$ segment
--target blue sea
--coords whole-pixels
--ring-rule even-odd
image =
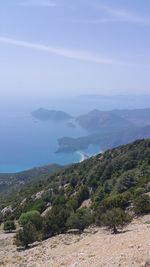
[[[35,96],[29,97],[18,96],[6,97],[0,98],[0,173],[17,172],[29,169],[35,167],[53,163],[57,163],[62,165],[81,161],[82,153],[93,155],[100,152],[100,148],[91,146],[85,151],[79,151],[75,153],[64,153],[56,154],[55,152],[58,148],[58,139],[65,136],[70,137],[79,137],[89,135],[86,131],[79,127],[73,128],[67,126],[67,123],[63,123],[41,122],[34,119],[30,115],[32,111],[41,107],[49,109],[61,110],[67,112],[73,116],[77,116],[88,112],[93,109],[110,110],[117,108],[142,108],[149,107],[149,103],[150,97],[141,96],[133,97],[125,97],[121,96],[109,97],[90,97],[86,96],[76,97],[57,97],[53,98],[46,96],[39,96],[41,97]]]
[[[41,107],[66,111],[75,116],[77,114],[76,109],[80,115],[79,107],[77,108],[67,101],[63,100],[50,100],[45,101],[39,100],[35,102],[31,99],[27,101],[23,99],[16,100],[12,99],[6,99],[0,106],[0,173],[8,173],[17,172],[29,169],[35,167],[53,163],[61,164],[62,165],[72,163],[79,162],[81,158],[81,154],[77,153],[54,153],[58,148],[58,139],[65,136],[74,137],[78,137],[83,136],[88,134],[81,127],[72,128],[67,125],[67,122],[60,123],[56,122],[56,123],[48,121],[44,122],[35,120],[30,114],[34,109]],[[87,152],[95,153],[97,151],[91,147]]]

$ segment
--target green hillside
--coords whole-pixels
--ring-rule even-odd
[[[112,207],[117,207],[125,209],[138,197],[142,196],[150,190],[150,139],[142,140],[107,151],[104,154],[100,154],[85,161],[79,164],[75,164],[69,167],[67,167],[53,174],[43,176],[38,182],[30,183],[27,185],[23,186],[21,190],[15,194],[10,194],[1,201],[1,209],[10,204],[14,211],[13,216],[17,218],[24,212],[31,210],[37,210],[41,213],[46,209],[48,205],[59,212],[65,209],[71,213],[76,212],[85,200],[90,200],[92,210],[100,209],[103,212]],[[35,196],[38,192],[38,197]]]
[[[57,164],[50,164],[45,166],[33,168],[22,172],[14,173],[0,173],[0,195],[5,194],[7,194],[13,190],[20,190],[25,184],[38,179],[37,178],[38,176],[40,180],[40,176],[41,176],[52,173],[61,168],[61,166]]]
[[[111,229],[112,233],[117,234],[123,226],[131,222],[134,216],[150,213],[150,139],[145,139],[123,146],[110,150],[77,164],[59,170],[53,174],[45,175],[23,186],[20,191],[14,191],[0,198],[0,208],[1,212],[0,220],[4,222],[4,231],[11,231],[16,228],[14,220],[17,220],[22,228],[17,231],[15,238],[15,244],[20,247],[28,248],[29,244],[49,238],[55,235],[69,231],[77,231],[81,232],[87,227],[94,224],[107,227]]]

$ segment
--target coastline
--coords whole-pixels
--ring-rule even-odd
[[[90,156],[80,151],[75,152],[79,155],[80,155],[80,160],[79,161],[80,163],[89,158]]]

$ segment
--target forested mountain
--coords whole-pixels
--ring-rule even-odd
[[[29,182],[34,181],[34,179],[37,180],[37,177],[51,173],[52,173],[61,168],[61,166],[56,164],[49,164],[51,165],[41,166],[43,167],[38,167],[28,170],[22,172],[14,173],[0,173],[0,194],[5,194],[7,193],[13,189],[20,190],[22,186]]]
[[[106,111],[106,112],[98,110],[93,110],[87,114],[80,116],[76,119],[76,122],[82,127],[91,132],[95,132],[99,131],[100,132],[117,131],[121,129],[125,129],[131,127],[132,123],[126,119],[121,117],[117,114],[116,114],[111,111]]]
[[[83,201],[90,199],[91,205],[94,207],[100,207],[105,210],[106,207],[112,206],[124,208],[128,207],[136,196],[140,196],[150,190],[150,139],[142,140],[110,150],[84,161],[84,162],[67,167],[60,170],[53,174],[49,174],[42,177],[36,182],[23,186],[21,190],[15,194],[10,195],[1,201],[1,209],[7,205],[11,205],[14,215],[18,217],[23,212],[35,209],[42,213],[46,209],[49,204],[52,207],[57,207],[59,212],[64,209],[70,210],[71,213],[74,212],[82,205]]]
[[[77,138],[64,137],[58,140],[59,146],[58,150],[56,152],[76,151],[84,149],[88,149],[89,145],[99,146],[99,149],[103,151],[112,148],[132,142],[138,139],[146,138],[150,138],[150,124],[149,126],[141,127],[142,128],[136,127],[130,127],[126,129],[119,131],[115,131],[95,133],[89,134],[89,135]]]
[[[144,109],[120,110],[102,111],[97,109],[90,112],[86,114],[80,116],[76,118],[77,123],[84,128],[91,132],[96,131],[102,132],[105,131],[105,132],[112,131],[117,131],[129,128],[132,126],[139,126],[141,127],[146,125],[150,125],[150,108]]]

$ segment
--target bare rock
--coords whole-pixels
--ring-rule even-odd
[[[12,213],[13,211],[12,207],[10,206],[8,206],[3,209],[1,211],[2,216],[5,217],[7,215]]]
[[[81,208],[85,208],[83,207],[88,208],[90,207],[92,203],[91,199],[86,199],[88,200],[84,200],[79,208],[80,209]]]
[[[44,217],[51,211],[52,207],[53,206],[49,206],[48,209],[47,207],[45,211],[44,209],[44,212],[40,215],[43,217]]]

